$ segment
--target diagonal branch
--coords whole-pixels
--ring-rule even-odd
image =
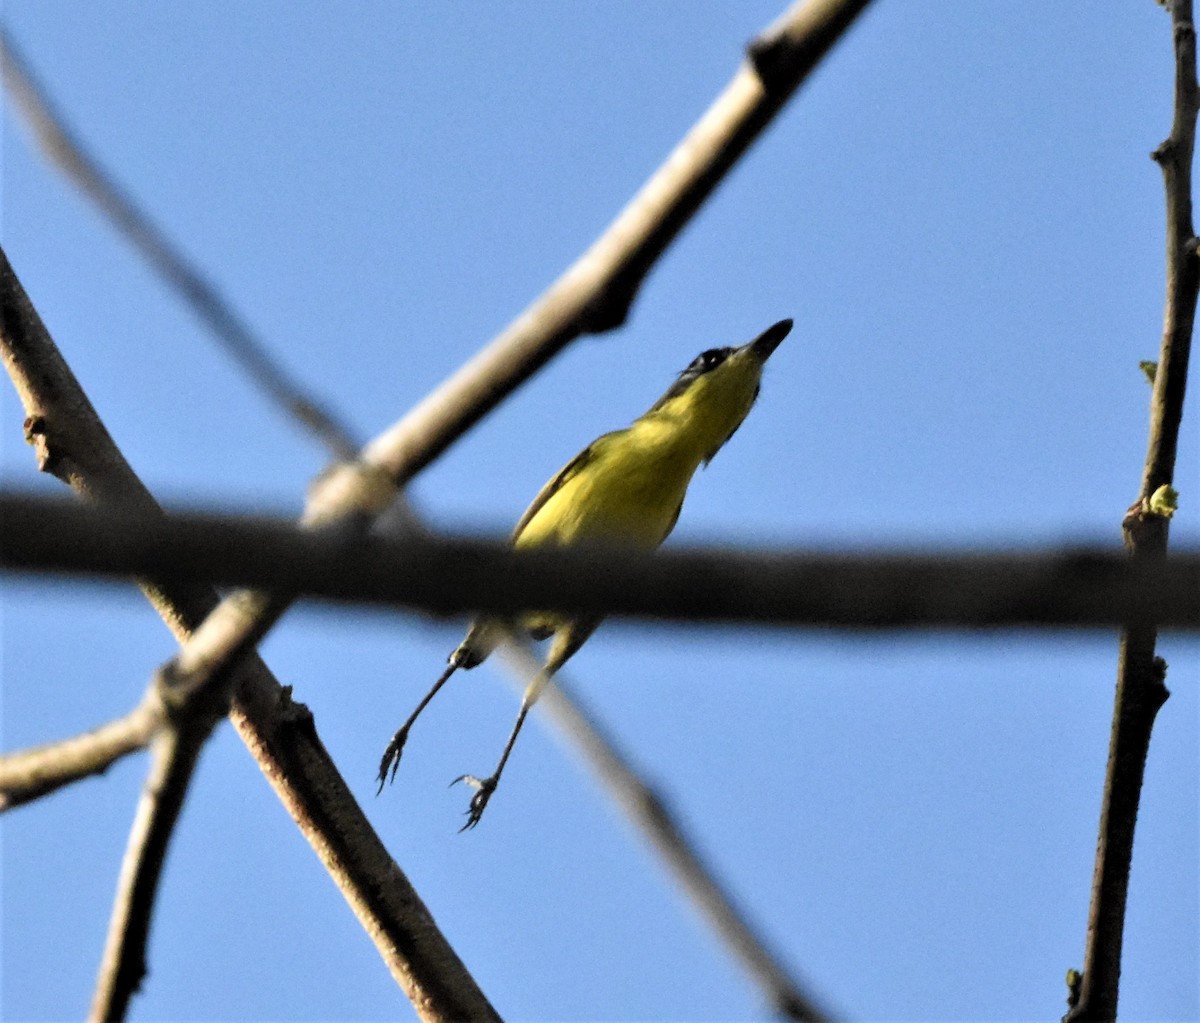
[[[493,1019],[495,1013],[372,828],[321,743],[307,709],[291,701],[289,691],[280,686],[257,655],[250,654],[233,677],[236,698],[229,717],[269,781],[365,929],[389,971],[424,1020]],[[0,249],[0,356],[16,387],[27,414],[27,427],[38,447],[39,466],[57,476],[83,496],[106,507],[149,516],[159,513],[157,504],[120,453],[53,342]],[[148,598],[181,643],[218,603],[212,588],[172,580],[141,585]],[[137,963],[138,950],[128,941],[129,961]],[[149,902],[141,898],[138,912],[149,912]]]
[[[338,458],[352,458],[357,448],[349,430],[276,362],[265,345],[211,283],[87,151],[47,95],[4,28],[0,27],[0,58],[6,90],[50,162],[82,191],[187,303],[260,389],[323,443]]]
[[[356,463],[339,467],[315,486],[303,521],[310,526],[345,520],[363,521],[381,515],[404,484],[581,332],[607,329],[622,322],[644,273],[828,50],[866,6],[868,0],[810,0],[794,4],[750,49],[750,57],[724,92],[600,239],[500,336],[394,426],[367,445]],[[174,661],[179,676],[211,681],[230,669],[238,654],[258,641],[285,611],[288,599],[244,592],[225,602],[196,632]]]
[[[326,478],[306,516],[306,523],[321,523],[362,513],[378,514],[391,502],[395,487],[418,470],[582,330],[596,330],[620,321],[645,270],[810,70],[865,6],[868,0],[815,0],[794,6],[751,51],[755,68],[744,67],[703,125],[710,138],[688,137],[691,149],[650,183],[667,188],[666,197],[648,186],[615,226],[633,230],[631,249],[612,230],[576,266],[576,279],[557,285],[518,322],[522,326],[469,373],[438,403],[422,405],[428,415],[367,450],[367,458]],[[221,685],[221,681],[286,608],[288,599],[241,592],[209,617],[174,665],[176,675],[199,688]],[[55,436],[44,418],[31,412],[29,430],[44,439],[48,462],[63,453],[62,435]],[[437,431],[426,430],[430,413],[449,412],[449,422]],[[642,216],[627,216],[639,205]],[[716,151],[707,145],[715,137]]]
[[[820,1023],[827,1018],[811,994],[794,978],[762,934],[758,933],[698,851],[663,797],[641,778],[613,739],[575,695],[567,692],[567,683],[558,675],[539,700],[547,715],[583,754],[601,785],[662,859],[684,894],[766,996],[774,1012],[784,1019]],[[503,645],[500,652],[518,680],[531,678],[541,667],[541,662],[524,643],[509,642]]]
[[[868,0],[811,0],[795,5],[751,50],[751,60],[740,69],[732,83],[664,165],[607,231],[514,325],[388,432],[366,447],[356,463],[341,466],[326,476],[314,490],[303,520],[308,527],[344,522],[360,525],[386,511],[402,485],[578,334],[620,324],[644,274],[736,160],[765,127],[801,81],[865,7]],[[224,688],[224,682],[288,607],[291,598],[258,591],[240,591],[225,600],[195,630],[168,670],[173,677],[199,690]]]
[[[1171,135],[1152,155],[1163,171],[1166,205],[1166,296],[1163,337],[1152,397],[1148,450],[1139,497],[1122,522],[1133,565],[1158,564],[1166,559],[1169,519],[1151,508],[1150,499],[1160,488],[1172,484],[1200,277],[1191,199],[1192,163],[1198,105],[1196,66],[1196,33],[1191,0],[1175,0],[1170,4],[1175,61],[1174,114]],[[1124,925],[1136,821],[1154,719],[1169,695],[1164,683],[1166,663],[1155,654],[1157,630],[1146,622],[1126,625],[1121,635],[1113,722],[1101,810],[1082,979],[1066,1018],[1073,1023],[1116,1019]]]
[[[163,714],[158,701],[145,699],[127,715],[73,738],[0,756],[0,812],[40,798],[67,784],[104,771],[119,758],[146,747],[162,724]]]
[[[868,4],[870,0],[798,0],[749,47],[749,55],[729,84],[602,235],[544,292],[492,342],[363,451],[363,461],[385,472],[401,487],[581,333],[610,331],[622,324],[647,273],[736,162],[778,114],[792,94]]]
[[[88,1019],[98,1023],[125,1018],[130,1003],[146,973],[146,947],[160,878],[167,852],[196,765],[204,745],[220,717],[214,713],[205,716],[190,714],[157,731],[151,747],[152,765],[142,791],[119,874],[116,895]]]

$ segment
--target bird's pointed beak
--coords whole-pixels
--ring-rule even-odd
[[[759,361],[764,363],[789,333],[794,323],[791,319],[784,319],[773,325],[752,341],[745,346]]]

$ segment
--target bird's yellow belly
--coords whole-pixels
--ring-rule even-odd
[[[665,539],[675,522],[694,467],[679,459],[663,458],[640,460],[624,457],[619,460],[602,458],[568,482],[547,501],[516,539],[517,547],[547,544],[568,545],[590,541],[609,542],[640,547],[655,547]]]
[[[602,438],[592,460],[551,495],[515,538],[515,546],[570,545],[593,542],[652,549],[663,542],[675,524],[690,480],[701,459],[694,451],[665,443],[648,428],[640,438],[631,438],[628,430],[613,436],[614,443]],[[536,612],[524,617],[523,624],[535,637],[544,638],[566,623],[562,616],[547,612]]]

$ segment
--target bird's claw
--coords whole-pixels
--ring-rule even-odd
[[[462,782],[467,784],[477,790],[473,796],[466,814],[468,818],[467,822],[459,829],[460,833],[466,830],[475,828],[482,818],[483,813],[492,794],[496,790],[497,780],[494,775],[483,780],[471,775],[464,775],[455,779],[452,785]]]
[[[407,738],[407,728],[403,728],[396,732],[385,750],[381,760],[377,779],[378,783],[377,796],[381,793],[385,783],[389,781],[393,781],[396,775]]]

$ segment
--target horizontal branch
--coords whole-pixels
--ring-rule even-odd
[[[122,577],[133,576],[251,587],[288,596],[397,605],[445,616],[479,611],[508,616],[532,607],[582,613],[686,620],[856,627],[1112,626],[1137,621],[1190,629],[1200,628],[1200,552],[1177,553],[1166,561],[1132,564],[1123,551],[1078,548],[1057,551],[960,553],[897,552],[841,554],[772,550],[676,550],[654,553],[606,548],[514,550],[504,541],[426,536],[386,537],[344,529],[305,530],[281,519],[175,512],[163,517],[95,511],[70,502],[0,492],[0,568]]]

